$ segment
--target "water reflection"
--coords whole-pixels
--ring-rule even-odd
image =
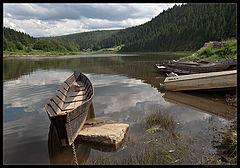
[[[129,124],[130,128],[126,137],[126,143],[122,145],[121,150],[115,150],[103,149],[76,141],[77,151],[79,162],[85,163],[90,160],[94,162],[94,158],[100,158],[103,156],[113,160],[125,156],[129,153],[136,152],[134,147],[129,144],[129,137],[140,143],[145,138],[149,136],[146,132],[143,125],[145,116],[157,110],[168,114],[174,117],[175,121],[179,124],[177,128],[183,142],[188,142],[189,137],[197,140],[194,143],[196,151],[196,155],[211,153],[212,145],[210,144],[209,127],[213,126],[219,128],[223,127],[228,124],[228,120],[232,118],[232,113],[227,116],[221,116],[224,110],[229,107],[223,106],[220,101],[215,101],[214,97],[220,99],[224,95],[214,94],[206,94],[203,96],[199,94],[176,95],[165,92],[158,85],[165,80],[165,75],[159,74],[154,65],[161,62],[163,58],[151,56],[108,57],[80,58],[60,58],[56,59],[52,58],[36,59],[4,59],[3,105],[3,123],[4,163],[11,164],[40,164],[71,164],[73,160],[72,148],[61,148],[54,139],[54,129],[49,126],[49,121],[44,106],[48,99],[56,90],[59,85],[75,70],[81,70],[92,82],[94,87],[95,93],[93,100],[94,106],[94,116],[112,120]],[[187,98],[192,100],[186,107],[183,102],[177,103],[168,100],[173,99],[182,101]],[[211,107],[202,108],[201,101],[213,104]],[[193,109],[190,103],[198,101],[199,106],[202,109],[196,107]],[[207,147],[207,150],[203,150],[198,146]],[[106,151],[117,151],[111,153]],[[157,151],[158,146],[154,146]],[[84,154],[80,152],[85,150]]]
[[[49,128],[48,143],[48,147],[49,159],[51,164],[75,164],[74,160],[73,151],[71,146],[62,146],[57,137],[56,128],[55,128],[52,123]],[[77,159],[79,164],[87,163],[85,162],[87,161],[91,150],[91,148],[85,145],[80,144],[80,143],[76,141],[74,142],[77,155]]]
[[[57,133],[55,126],[51,123],[49,128],[48,141],[48,147],[49,159],[51,164],[75,164],[75,162],[72,147],[70,146],[62,146],[58,138]],[[117,151],[120,147],[121,145],[117,147],[111,146],[105,146],[83,142],[77,138],[74,142],[76,151],[76,152],[78,164],[86,164],[92,149],[98,150],[104,152],[113,152]],[[93,103],[90,106],[88,113],[86,122],[91,119],[95,118],[94,108]]]
[[[138,56],[116,56],[112,55],[107,57],[83,57],[65,58],[61,57],[58,59],[41,57],[42,59],[4,59],[4,81],[13,79],[17,79],[21,76],[25,74],[29,74],[39,69],[46,70],[56,71],[63,70],[71,71],[78,70],[84,73],[88,73],[102,75],[100,74],[122,75],[126,76],[130,78],[140,79],[145,83],[152,85],[152,87],[159,88],[159,82],[163,81],[166,75],[159,74],[154,64],[163,61],[167,58],[170,59],[174,58],[175,59],[179,57],[175,55],[174,57],[171,55],[160,56],[156,55]]]
[[[165,100],[173,103],[185,105],[192,108],[203,111],[205,113],[211,114],[212,115],[216,115],[222,118],[229,120],[235,119],[236,115],[236,108],[232,106],[227,105],[225,101],[218,98],[211,99],[211,95],[214,93],[191,92],[175,92],[167,91],[164,96],[163,96]],[[223,97],[225,97],[225,95],[221,95],[221,94],[222,93],[217,93],[220,94],[222,98]]]

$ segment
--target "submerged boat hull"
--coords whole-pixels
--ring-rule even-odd
[[[234,70],[230,71],[226,71],[216,72],[204,73],[188,75],[184,75],[175,77],[167,77],[164,82],[166,91],[167,90],[173,91],[192,90],[201,90],[216,89],[220,89],[233,88],[237,86],[237,70]]]
[[[92,102],[92,99],[94,94],[94,90],[91,81],[82,73],[78,72],[74,72],[74,74],[72,75],[65,81],[59,87],[55,93],[48,101],[45,106],[48,116],[53,124],[56,128],[59,140],[62,145],[70,145],[73,143],[79,132],[82,128],[87,117],[88,110]],[[70,125],[68,124],[70,119]],[[68,118],[69,115],[69,120]]]

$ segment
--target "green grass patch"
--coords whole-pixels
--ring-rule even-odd
[[[184,57],[179,60],[184,61],[190,61],[201,60],[210,62],[214,62],[218,60],[224,60],[228,59],[237,58],[237,40],[227,40],[225,45],[218,49],[216,48],[212,48],[212,46],[211,44],[206,47],[204,47],[199,50],[194,54],[190,56]]]
[[[47,52],[42,50],[38,50],[32,49],[28,51],[24,50],[8,51],[4,51],[3,54],[4,57],[13,56],[46,56],[63,55],[81,55],[98,54],[115,54],[120,50],[123,45],[119,46],[118,46],[111,48],[102,49],[95,51],[66,51],[62,52],[58,51],[51,51]],[[112,50],[110,51],[103,51],[105,50]]]
[[[173,130],[175,127],[175,123],[173,117],[169,115],[166,113],[159,111],[155,111],[157,112],[149,113],[151,114],[147,115],[146,120],[146,128],[153,133],[156,132],[163,130]]]
[[[170,51],[160,52],[141,52],[143,51],[139,52],[122,52],[120,51],[117,53],[122,54],[137,54],[152,55],[176,55],[185,56],[193,53],[193,51],[178,51],[174,52]]]
[[[235,157],[237,153],[236,154],[237,150],[237,138],[236,125],[235,128],[232,128],[228,129],[228,131],[224,133],[224,135],[223,139],[221,143],[221,145],[224,149],[223,153],[230,157]]]
[[[237,40],[227,40],[225,45],[218,49],[216,48],[212,48],[212,46],[211,44],[206,47],[204,47],[199,50],[193,55],[186,57],[181,58],[180,60],[183,61],[190,61],[201,60],[210,62],[214,62],[218,60],[224,60],[228,59],[237,58]]]

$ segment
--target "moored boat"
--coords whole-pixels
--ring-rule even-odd
[[[93,86],[91,82],[83,73],[75,71],[72,75],[63,82],[58,88],[55,93],[48,101],[45,105],[45,108],[50,119],[52,124],[56,127],[58,137],[62,145],[70,145],[73,143],[79,132],[82,128],[87,117],[88,110],[92,102],[92,99],[94,94],[94,90]]]
[[[166,90],[174,91],[191,90],[200,90],[205,89],[203,90],[212,89],[218,89],[235,88],[237,85],[237,70],[232,70],[230,71],[213,72],[205,73],[194,74],[188,75],[184,75],[173,77],[167,77],[164,81],[164,85]]]
[[[221,71],[232,70],[236,69],[237,59],[230,59],[228,60],[215,62],[213,63],[206,63],[189,62],[185,62],[171,61],[167,63],[160,64],[156,64],[156,67],[161,71],[166,73],[173,72],[179,74],[194,74],[199,73],[216,72]]]

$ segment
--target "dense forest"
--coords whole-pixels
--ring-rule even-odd
[[[4,36],[3,40],[4,44],[4,50],[7,51],[24,50],[28,52],[32,50],[55,51],[65,52],[66,51],[78,51],[85,49],[98,50],[104,48],[108,48],[124,44],[120,51],[122,52],[169,51],[191,51],[196,50],[203,46],[204,43],[208,41],[219,41],[231,38],[236,38],[236,4],[186,4],[184,5],[175,5],[174,7],[164,11],[150,21],[141,25],[119,30],[107,30],[86,32],[54,37],[49,37],[35,38],[23,33],[4,27]]]
[[[10,51],[21,50],[26,49],[27,50],[31,49],[33,44],[34,44],[36,40],[37,39],[28,35],[28,34],[13,30],[14,29],[6,28],[4,26],[3,33],[3,49],[6,50]]]
[[[100,43],[103,47],[107,46],[108,47],[110,43],[117,45],[121,43],[125,44],[121,51],[125,51],[129,52],[136,51],[171,51],[196,50],[203,46],[204,42],[214,40],[218,41],[223,40],[229,38],[236,38],[236,4],[188,4],[179,6],[175,5],[174,7],[163,12],[154,18],[150,21],[142,25],[126,29],[122,31],[108,39],[104,40]]]
[[[111,37],[112,36],[120,31],[121,30],[97,30],[99,31],[95,31],[80,33],[73,34],[61,36],[52,37],[55,39],[61,42],[69,49],[70,46],[75,46],[79,49],[87,49],[89,48],[93,50],[98,50],[102,48],[102,47],[98,45],[98,42],[102,42],[101,41]],[[50,38],[48,39],[53,39],[51,38]],[[112,46],[113,45],[109,46],[112,47]],[[106,48],[105,46],[104,48]]]

